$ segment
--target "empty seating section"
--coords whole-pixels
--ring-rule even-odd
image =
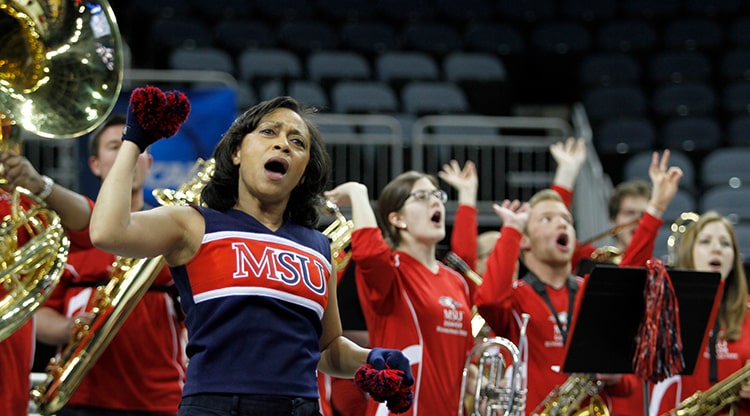
[[[491,181],[482,181],[478,197],[480,201],[499,201],[505,198],[527,200],[535,192],[549,186],[552,182],[555,163],[548,150],[549,145],[569,137],[572,132],[569,124],[560,118],[530,117],[452,116],[429,116],[418,118],[414,124],[412,138],[411,167],[426,172],[438,172],[445,162],[452,159],[476,161],[479,178],[496,178]],[[453,192],[446,187],[446,191]]]
[[[335,151],[350,158],[388,154],[401,145],[404,160],[385,173],[376,186],[399,169],[413,167],[435,172],[448,156],[500,164],[491,168],[512,172],[500,189],[484,190],[481,199],[520,192],[522,185],[539,186],[549,179],[545,173],[519,174],[523,169],[501,164],[516,157],[531,165],[549,167],[542,148],[528,154],[509,155],[523,140],[492,144],[501,136],[517,138],[491,123],[486,126],[484,116],[510,116],[526,105],[582,103],[591,126],[593,144],[614,183],[636,177],[645,178],[652,151],[672,150],[672,162],[686,171],[674,210],[702,210],[711,208],[708,191],[724,202],[748,187],[745,169],[750,143],[750,3],[738,0],[540,0],[518,1],[468,0],[460,2],[448,0],[280,0],[274,1],[216,0],[212,2],[165,0],[113,0],[135,67],[225,71],[240,82],[240,107],[246,107],[255,101],[286,93],[330,116],[324,129],[338,143],[365,134],[388,136],[378,146]],[[345,127],[335,113],[388,117],[388,122]],[[480,125],[444,125],[429,117],[438,115],[452,121],[455,115],[479,117]],[[373,165],[363,159],[358,166],[382,173],[379,162]],[[466,136],[463,149],[446,144]],[[732,192],[715,188],[741,182]],[[556,136],[543,134],[539,143]],[[397,144],[390,136],[401,135]],[[357,175],[347,166],[347,174]]]

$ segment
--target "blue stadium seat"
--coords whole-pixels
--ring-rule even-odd
[[[610,118],[629,117],[636,117],[645,116],[647,112],[647,105],[646,96],[639,86],[615,86],[613,87],[601,87],[589,89],[584,93],[583,104],[590,119],[595,122]]]
[[[523,52],[526,46],[526,41],[520,30],[515,26],[501,22],[493,22],[481,21],[469,25],[466,29],[463,36],[463,40],[466,50],[471,51],[496,53],[502,56],[504,55],[517,54]]]
[[[704,0],[685,0],[684,8],[686,13],[690,15],[697,16],[722,17],[733,16],[741,13],[743,6],[742,0],[715,0],[708,2]]]
[[[746,223],[750,223],[750,205],[746,202],[750,200],[750,187],[733,188],[728,186],[716,186],[702,192],[699,198],[698,204],[702,213],[708,210],[715,210],[727,217],[735,223],[741,222]]]
[[[587,52],[590,50],[592,42],[591,35],[585,26],[576,22],[568,21],[553,21],[541,23],[533,27],[531,37],[532,41],[532,45],[537,51],[549,53],[562,54],[574,54]]]
[[[641,69],[639,61],[636,58],[629,54],[618,52],[604,52],[600,53],[593,53],[584,57],[580,67],[580,80],[584,86],[608,86],[639,83],[641,79]]]
[[[743,81],[736,81],[729,84],[723,89],[721,99],[721,105],[726,114],[731,116],[746,115],[750,115],[750,83]]]
[[[307,59],[307,70],[309,78],[314,81],[319,82],[326,83],[339,80],[347,80],[368,79],[372,77],[371,69],[367,60],[364,56],[352,51],[338,50],[325,50],[311,53]]]
[[[650,20],[655,19],[667,19],[679,16],[681,9],[681,0],[663,0],[659,1],[645,0],[629,0],[620,3],[621,8],[620,11],[622,15],[629,17],[646,19]]]
[[[271,80],[263,84],[260,89],[260,96],[262,100],[267,100],[279,96],[286,95],[291,96],[305,106],[314,107],[322,111],[330,111],[328,98],[326,92],[318,83],[307,80],[293,80],[286,82],[279,80]]]
[[[507,75],[506,70],[502,62],[496,55],[488,53],[454,51],[444,57],[442,63],[444,78],[449,81],[458,82],[470,80],[495,81],[507,81]]]
[[[662,137],[662,144],[667,148],[681,150],[685,152],[706,152],[721,146],[722,142],[722,132],[719,123],[713,117],[676,117],[666,121],[663,126]]]
[[[649,68],[648,76],[650,81],[654,83],[673,83],[704,82],[710,81],[713,71],[713,67],[711,61],[707,55],[697,52],[673,51],[662,51],[654,54],[649,63]]]
[[[556,0],[537,0],[521,1],[508,0],[504,1],[499,1],[497,8],[499,15],[512,21],[523,22],[535,22],[542,21],[554,18],[558,12],[558,6]]]
[[[222,71],[234,75],[235,73],[235,67],[231,54],[225,50],[212,47],[202,47],[193,49],[179,48],[171,51],[169,57],[169,65],[170,69],[194,70],[207,70]]]
[[[438,80],[441,75],[439,66],[437,62],[432,56],[425,52],[409,51],[388,51],[376,57],[375,66],[375,75],[378,80],[390,83],[402,83],[409,80]]]
[[[386,83],[379,81],[342,81],[333,85],[330,91],[333,110],[337,113],[394,113],[398,111],[398,100],[396,95],[392,88]]]
[[[664,29],[663,40],[664,47],[675,50],[697,51],[699,50],[706,51],[719,49],[723,45],[724,37],[723,30],[720,23],[714,19],[702,17],[683,17],[670,21]]]
[[[161,19],[153,23],[151,27],[150,40],[149,48],[150,47],[163,53],[167,50],[181,47],[190,48],[202,47],[211,45],[213,41],[213,33],[208,24],[203,21],[196,18],[183,16],[167,19]]]
[[[737,16],[732,22],[729,27],[728,40],[733,47],[746,47],[750,46],[750,16]]]
[[[216,23],[220,23],[226,19],[248,19],[252,18],[254,10],[253,3],[245,0],[214,0],[210,1],[200,0],[189,0],[190,7],[192,8],[192,14],[203,17]],[[153,3],[159,3],[160,1],[149,0]]]
[[[462,48],[462,38],[454,28],[437,22],[420,22],[422,21],[409,24],[405,27],[401,35],[403,42],[403,48],[410,50],[427,52],[436,56],[442,56],[452,51],[457,50]]]
[[[384,52],[400,49],[400,39],[394,28],[384,22],[368,21],[358,21],[345,24],[341,28],[339,36],[343,47],[350,50],[364,54],[368,56],[376,56]]]
[[[619,118],[604,120],[601,124],[596,127],[593,142],[598,153],[602,155],[625,155],[653,149],[656,142],[656,130],[652,122],[647,117],[630,117],[626,118]]]
[[[382,16],[386,20],[398,25],[407,24],[407,23],[422,20],[427,20],[434,16],[434,8],[429,0],[378,0],[375,4],[375,8],[378,15]]]
[[[267,49],[276,47],[276,40],[270,27],[265,23],[257,20],[247,19],[224,19],[216,24],[214,31],[216,44],[233,54],[238,55],[247,49]]]
[[[702,83],[695,83],[691,84],[668,84],[657,87],[652,98],[654,114],[661,118],[676,116],[686,117],[687,116],[703,116],[715,114],[717,107],[717,98],[714,88],[710,85]]]
[[[287,49],[301,54],[305,54],[321,50],[332,50],[338,48],[340,44],[338,33],[332,26],[325,22],[312,19],[306,19],[304,20],[292,20],[282,25],[277,32],[277,40],[279,45]]]
[[[297,55],[287,50],[281,49],[253,49],[242,52],[238,58],[239,79],[254,83],[259,80],[264,81],[268,79],[300,79],[303,75],[303,71],[302,64]]]
[[[405,84],[401,92],[401,100],[404,111],[418,116],[432,114],[466,114],[469,110],[469,104],[464,93],[457,84],[447,81],[415,81]]]
[[[720,185],[733,187],[750,186],[750,147],[726,147],[714,149],[703,158],[700,166],[702,187],[708,188]],[[746,205],[750,201],[745,201]]]
[[[658,42],[657,33],[652,24],[643,20],[635,19],[627,19],[623,20],[614,20],[603,22],[601,27],[597,35],[596,42],[599,48],[605,51],[636,52],[648,52],[656,49]]]
[[[750,115],[742,115],[731,118],[727,127],[726,140],[728,145],[740,147],[745,146],[750,147]]]
[[[734,49],[725,53],[721,60],[721,75],[724,82],[743,81],[750,81],[750,51],[745,49]]]
[[[465,94],[472,112],[487,115],[506,115],[511,113],[511,90],[505,66],[496,54],[484,52],[467,52],[458,51],[447,54],[444,58],[442,66],[445,80],[453,82],[459,85]]]
[[[315,0],[315,13],[319,18],[327,20],[330,24],[340,25],[344,22],[359,22],[371,19],[376,14],[376,10],[372,6],[372,2],[368,0]]]
[[[618,9],[618,2],[615,0],[561,0],[560,13],[563,17],[588,22],[592,22],[605,21],[616,16]]]

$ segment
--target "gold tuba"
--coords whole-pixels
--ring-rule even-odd
[[[694,415],[709,416],[714,415],[727,408],[736,404],[740,399],[739,392],[742,386],[750,380],[750,363],[746,365],[723,380],[720,381],[704,392],[698,391],[680,403],[678,407],[665,414],[671,416],[689,416]]]
[[[330,242],[332,260],[335,270],[338,271],[345,269],[349,262],[351,257],[351,252],[350,248],[351,242],[351,236],[354,226],[352,221],[347,219],[340,211],[337,205],[327,199],[325,207],[327,213],[334,217],[333,221],[324,229],[323,234],[327,236]]]
[[[607,407],[600,397],[599,394],[603,388],[603,383],[595,378],[593,373],[572,373],[566,381],[561,385],[552,390],[548,396],[538,407],[539,411],[535,411],[532,415],[537,416],[609,416],[609,411]],[[585,399],[590,397],[589,405],[581,408],[581,405]]]
[[[459,404],[458,415],[463,416],[465,406],[472,416],[525,416],[526,396],[525,361],[522,354],[526,349],[526,328],[531,315],[523,313],[518,347],[508,339],[500,337],[485,339],[474,347],[467,358],[463,372],[461,387],[461,397]],[[510,380],[505,376],[508,369],[510,370]],[[471,396],[467,396],[467,391],[472,392]]]
[[[114,108],[122,86],[123,70],[122,43],[113,11],[105,0],[78,1],[0,0],[0,75],[0,111],[27,131],[46,138],[63,138],[78,137],[95,129]]]
[[[68,255],[69,244],[59,218],[55,212],[46,208],[45,204],[26,189],[18,187],[11,191],[1,190],[0,195],[7,197],[7,201],[10,206],[10,213],[3,218],[0,224],[0,281],[5,294],[0,300],[0,315],[2,319],[0,330],[0,341],[6,339],[22,326],[44,302],[56,286],[63,271]]]
[[[65,405],[86,374],[91,368],[150,286],[165,264],[163,256],[152,258],[144,258],[138,259],[117,257],[113,265],[113,275],[106,286],[97,288],[87,310],[95,315],[90,325],[75,324],[74,337],[57,359],[53,358],[48,366],[46,379],[31,391],[31,397],[37,407],[38,412],[45,415],[53,414]],[[191,177],[175,191],[160,189],[153,190],[154,197],[163,205],[181,205],[196,204],[200,202],[200,191],[208,183],[215,167],[214,159],[206,161],[199,158],[191,171]]]
[[[111,9],[104,0],[94,0],[85,2],[32,0],[26,1],[0,0],[0,120],[2,124],[0,147],[21,153],[21,136],[18,126],[44,138],[66,138],[79,136],[93,130],[108,116],[115,104],[122,84],[122,49],[118,28]],[[3,219],[0,236],[3,240],[1,281],[5,292],[0,303],[0,314],[3,318],[0,340],[5,339],[26,322],[51,293],[56,285],[67,259],[68,243],[56,213],[48,209],[42,200],[19,188],[11,191],[1,186],[0,197],[11,203],[10,214]],[[18,233],[26,233],[30,239],[23,247],[19,246]]]

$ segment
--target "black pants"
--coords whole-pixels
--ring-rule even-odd
[[[202,394],[182,398],[178,416],[321,416],[317,399],[297,398],[282,396],[250,395],[226,395]]]
[[[65,407],[55,414],[58,416],[174,416],[169,414],[138,411],[117,410],[107,409],[85,406],[76,406],[72,407]]]

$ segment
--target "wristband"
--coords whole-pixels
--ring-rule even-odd
[[[44,183],[43,189],[39,192],[36,196],[42,200],[46,200],[51,193],[54,185],[55,184],[54,180],[49,177],[45,175],[42,175],[41,177]]]
[[[655,209],[663,213],[664,212],[665,212],[667,208],[663,206],[653,202],[649,201],[649,203],[647,203]]]

